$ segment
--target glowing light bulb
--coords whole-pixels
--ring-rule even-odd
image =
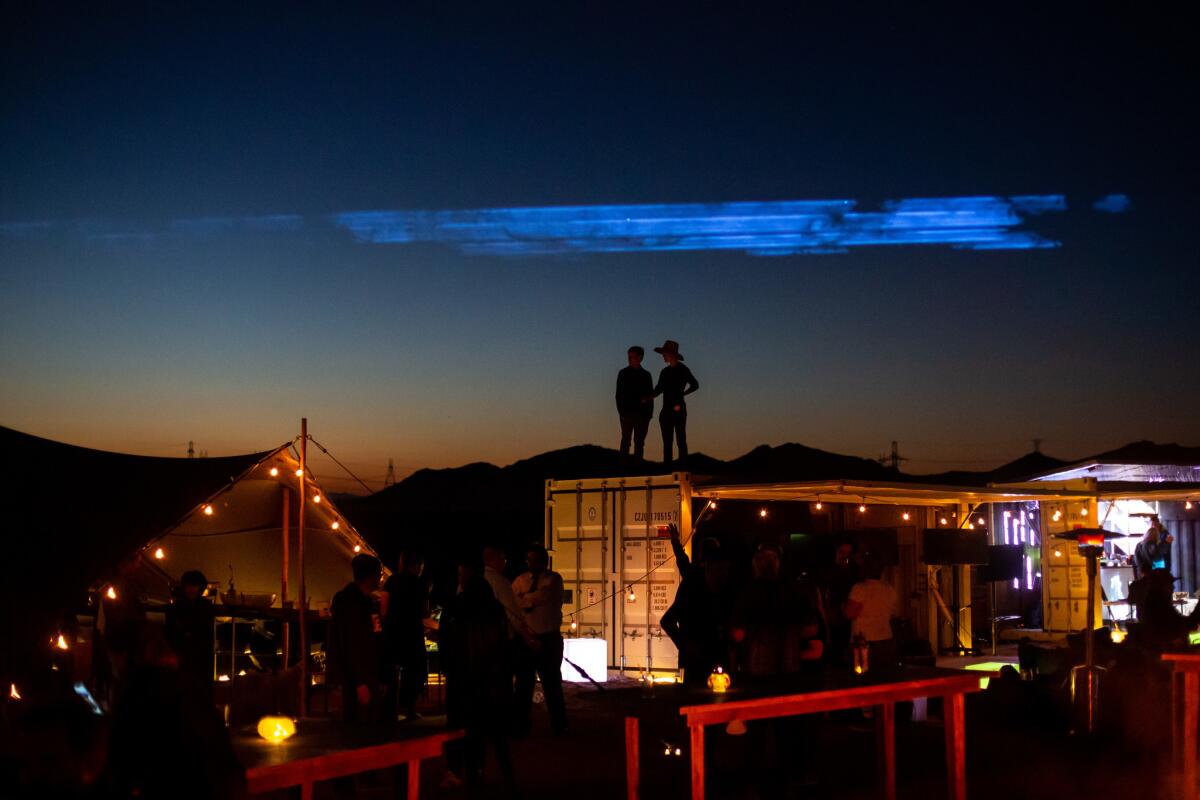
[[[163,560],[165,557],[165,552],[163,548],[160,547],[155,549],[153,556],[156,560]]]
[[[222,674],[217,677],[218,682],[230,682],[230,676],[226,674]]]
[[[1080,514],[1082,516],[1088,516],[1088,509],[1086,508],[1082,508]]]
[[[318,505],[321,501],[321,495],[317,494],[313,496],[313,502]]]
[[[59,633],[55,642],[55,646],[59,649],[64,651],[69,649],[69,645],[63,634]]]
[[[277,477],[279,473],[278,467],[271,467],[268,474],[272,477]]]
[[[671,755],[671,749],[669,746],[664,749],[664,755],[669,756]]]
[[[682,749],[678,747],[676,747],[674,751],[674,755],[677,756],[681,756],[682,754]]]
[[[1057,522],[1061,519],[1062,515],[1060,510],[1055,510],[1053,515],[1052,520]]]
[[[972,523],[968,523],[968,530],[973,530],[975,529],[975,525]]]
[[[823,504],[822,502],[818,500],[815,504],[815,509],[819,511],[823,509]]]
[[[337,531],[340,527],[340,523],[338,520],[334,520],[331,524],[331,529]]]
[[[1190,511],[1193,507],[1193,503],[1190,499],[1185,502],[1185,509]]]
[[[636,602],[636,595],[635,591],[633,587],[629,587],[627,594],[627,602],[632,603]]]
[[[948,522],[947,518],[943,517],[940,520],[940,524],[942,525],[946,525],[949,523]]]
[[[760,508],[759,514],[760,518],[766,518],[768,513],[766,509],[762,508],[761,510]]]
[[[911,516],[909,512],[905,511],[902,515],[902,519],[906,521],[910,520]]]
[[[1062,551],[1058,549],[1053,550],[1055,558],[1059,558],[1062,557]]]
[[[977,518],[976,524],[980,526],[984,526],[985,525],[985,521],[983,517],[978,517],[980,518]]]
[[[356,544],[353,548],[353,552],[357,553],[361,552],[361,546]]]
[[[22,697],[17,688],[14,682],[10,686],[9,697],[13,700],[20,701]]]
[[[203,513],[207,516],[213,516],[214,510],[211,504],[206,504],[203,508]]]
[[[114,587],[110,585],[106,590],[105,595],[108,599],[113,600],[117,600],[117,594]]]
[[[714,511],[717,507],[717,503],[715,500],[711,500],[708,504],[708,508],[710,509],[714,509]]]
[[[578,628],[578,623],[573,618],[570,623],[570,630],[575,632]]]
[[[865,505],[861,504],[860,504],[858,508],[858,512],[861,513],[865,513],[867,509]]]
[[[295,472],[295,476],[298,477],[303,477],[304,473],[302,469],[297,469]]]

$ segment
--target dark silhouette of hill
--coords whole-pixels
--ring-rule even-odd
[[[545,481],[662,474],[664,470],[659,462],[625,462],[616,450],[593,445],[582,445],[543,453],[504,467],[478,463],[447,469],[422,469],[397,484],[366,497],[339,497],[339,507],[387,561],[394,560],[402,547],[415,546],[435,558],[448,558],[453,551],[477,547],[490,540],[514,549],[543,536],[543,498]],[[871,460],[831,453],[797,444],[762,445],[729,462],[698,453],[689,456],[689,472],[725,481],[847,479],[870,480],[898,480],[902,475]]]
[[[1013,461],[989,471],[952,471],[930,475],[912,476],[912,480],[931,484],[953,486],[985,486],[991,483],[996,483],[1020,481],[1065,465],[1070,463],[1035,451],[1026,454]]]

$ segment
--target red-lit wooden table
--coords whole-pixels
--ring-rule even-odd
[[[1200,720],[1200,653],[1169,653],[1161,656],[1172,669],[1171,698],[1172,730],[1172,773],[1178,776],[1180,784],[1175,796],[1183,800],[1197,800],[1197,727]]]
[[[447,741],[462,737],[462,731],[450,731],[427,724],[384,725],[364,727],[350,726],[332,720],[299,720],[296,735],[281,743],[266,742],[251,731],[233,737],[234,750],[246,769],[247,791],[252,795],[300,785],[303,800],[311,800],[314,783],[407,764],[407,799],[418,800],[420,761],[440,756]]]
[[[925,697],[943,697],[948,799],[966,800],[965,764],[964,694],[980,690],[980,675],[957,670],[912,667],[892,671],[887,675],[858,676],[835,674],[798,678],[788,682],[748,687],[735,686],[723,695],[669,684],[641,690],[641,704],[626,698],[627,709],[625,721],[627,799],[638,800],[640,791],[639,758],[639,717],[665,705],[674,708],[686,718],[690,739],[692,800],[705,798],[704,730],[706,726],[859,708],[875,707],[880,793],[887,800],[895,799],[894,703]],[[622,694],[637,690],[621,690]]]

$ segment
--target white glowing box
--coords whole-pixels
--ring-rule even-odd
[[[591,680],[600,683],[605,682],[607,677],[607,640],[596,638],[569,638],[564,640],[564,659],[560,668],[563,681],[579,683],[588,681],[571,663],[582,669]]]

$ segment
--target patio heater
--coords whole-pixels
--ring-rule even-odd
[[[1059,539],[1076,541],[1080,554],[1086,558],[1087,593],[1086,628],[1084,632],[1084,664],[1073,667],[1071,673],[1071,695],[1073,711],[1084,732],[1090,735],[1095,732],[1099,708],[1098,694],[1100,674],[1104,669],[1095,665],[1095,627],[1096,579],[1098,572],[1098,560],[1103,554],[1103,544],[1107,539],[1118,538],[1118,534],[1095,528],[1080,528],[1054,536]]]

